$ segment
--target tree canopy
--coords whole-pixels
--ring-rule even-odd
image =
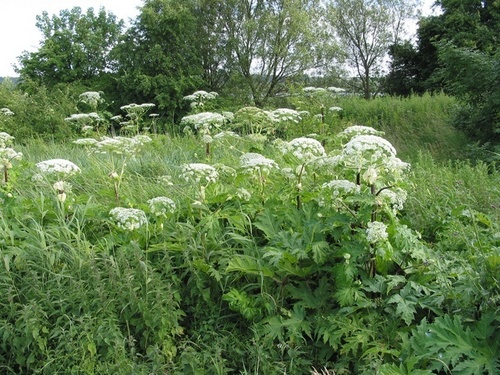
[[[20,66],[18,72],[23,80],[32,80],[48,86],[63,82],[86,81],[92,80],[101,75],[110,72],[115,68],[109,53],[116,45],[121,34],[124,24],[123,20],[118,20],[116,16],[102,8],[96,13],[93,8],[89,8],[84,14],[79,6],[69,10],[62,10],[59,15],[50,16],[46,11],[38,16],[36,25],[44,37],[37,52],[25,52],[19,59]]]

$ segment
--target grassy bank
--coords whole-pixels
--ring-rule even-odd
[[[310,374],[314,371],[332,374],[491,374],[499,371],[499,301],[500,244],[498,176],[485,165],[452,160],[463,148],[463,138],[446,125],[454,103],[450,98],[440,95],[406,99],[378,98],[369,102],[341,97],[329,104],[343,107],[342,113],[327,113],[326,127],[313,119],[288,123],[287,142],[259,136],[226,134],[211,139],[197,135],[157,135],[121,138],[118,145],[103,140],[77,145],[70,142],[52,144],[36,141],[11,146],[24,156],[4,170],[0,196],[0,372],[8,374]],[[370,125],[385,132],[384,137],[360,137],[355,133],[338,134],[352,124]],[[61,158],[72,162],[77,167],[53,169],[37,166],[39,162]],[[325,140],[325,149],[314,139],[295,138],[313,132]],[[388,140],[398,149],[398,160]],[[321,108],[310,107],[312,116]]]

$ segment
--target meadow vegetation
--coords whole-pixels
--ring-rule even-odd
[[[0,114],[0,372],[7,374],[276,374],[495,374],[500,372],[500,181],[495,164],[469,158],[467,138],[450,125],[458,103],[444,93],[406,98],[381,97],[368,101],[334,91],[308,89],[280,100],[280,105],[263,109],[251,107],[224,109],[217,94],[199,91],[187,97],[189,113],[176,125],[155,116],[153,103],[123,105],[120,120],[107,111],[100,93],[39,92],[17,97],[4,85],[0,91],[9,110]],[[22,120],[28,110],[40,110],[40,118],[27,122]]]

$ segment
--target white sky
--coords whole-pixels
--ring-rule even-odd
[[[126,22],[130,19],[135,19],[139,13],[137,8],[143,5],[143,0],[21,0],[0,0],[0,77],[16,76],[13,65],[18,63],[17,58],[25,51],[33,52],[37,50],[42,36],[36,25],[36,16],[41,15],[43,11],[47,11],[51,17],[53,14],[59,15],[60,10],[69,9],[79,5],[84,13],[88,8],[93,7],[96,12],[102,7]],[[434,0],[422,0],[424,4],[424,10],[423,14],[426,15],[430,13],[430,7],[434,2]]]
[[[43,11],[47,11],[49,16],[58,15],[61,10],[68,9],[78,6],[82,8],[82,12],[86,12],[88,8],[93,7],[96,14],[102,6],[108,12],[113,13],[118,19],[122,19],[127,23],[130,18],[134,19],[138,16],[139,12],[137,8],[143,5],[143,0],[0,0],[0,77],[16,76],[12,65],[18,63],[17,59],[24,51],[35,52],[38,48],[42,35],[36,26],[36,16],[41,15]]]

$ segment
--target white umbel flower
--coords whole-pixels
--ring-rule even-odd
[[[240,158],[240,163],[241,167],[247,170],[259,170],[259,169],[264,171],[269,172],[270,169],[274,168],[278,168],[277,164],[273,159],[269,159],[258,153],[244,153]]]
[[[193,182],[193,181],[205,186],[211,183],[215,183],[218,178],[218,172],[213,166],[201,163],[192,163],[186,164],[182,167],[182,178],[189,182]]]
[[[0,108],[0,114],[4,116],[12,116],[14,115],[14,111],[13,113],[9,108]]]
[[[354,125],[348,127],[338,134],[337,136],[341,138],[345,138],[349,139],[355,136],[362,135],[376,135],[378,136],[383,135],[383,132],[377,130],[371,127],[360,125]]]
[[[147,202],[149,206],[151,213],[157,216],[163,216],[169,213],[174,213],[176,209],[176,204],[172,199],[163,196],[159,196],[148,200]]]
[[[81,172],[80,168],[77,165],[70,161],[65,159],[51,159],[49,160],[43,161],[36,164],[36,168],[37,167],[41,173],[50,175],[51,174],[59,174],[69,176]]]
[[[322,185],[322,190],[330,191],[333,197],[343,196],[352,194],[356,194],[360,192],[360,186],[350,181],[346,180],[333,180],[328,182],[327,182]]]
[[[271,115],[275,117],[277,121],[282,122],[289,121],[297,123],[301,120],[301,116],[299,112],[295,110],[287,108],[279,108],[272,111],[271,110]]]
[[[396,156],[396,151],[390,142],[385,139],[375,135],[358,135],[353,138],[345,145],[344,150],[344,155],[352,155],[356,154],[369,152],[378,153],[383,153],[388,157],[392,156]]]
[[[309,162],[320,157],[326,156],[326,153],[321,143],[315,139],[311,138],[304,137],[300,137],[292,140],[286,146],[286,151],[290,152],[302,162]]]
[[[0,148],[4,148],[12,144],[15,137],[12,136],[5,132],[0,132]]]
[[[375,221],[368,223],[366,231],[367,241],[373,244],[379,242],[381,242],[387,240],[388,236],[387,229],[387,225],[381,222]]]
[[[129,231],[132,231],[138,229],[143,226],[147,223],[147,219],[145,214],[143,210],[138,209],[130,208],[117,207],[112,209],[109,213],[111,217],[115,220],[117,226],[122,229]]]
[[[203,133],[208,133],[214,128],[219,128],[225,123],[226,119],[224,116],[218,113],[208,112],[201,112],[201,113],[185,116],[181,120],[180,124],[183,125],[188,126],[192,129],[199,131]]]

